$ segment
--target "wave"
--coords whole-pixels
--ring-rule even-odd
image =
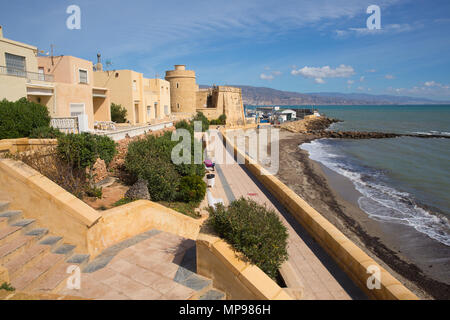
[[[360,165],[348,158],[338,153],[335,147],[327,142],[331,140],[321,139],[302,144],[300,148],[308,151],[311,159],[321,163],[330,169],[350,179],[355,187],[362,195],[358,200],[359,207],[371,218],[378,221],[396,223],[410,226],[414,228],[418,231],[450,247],[450,223],[447,217],[431,213],[418,205],[411,194],[397,190],[382,181],[385,177],[382,171]]]
[[[440,131],[435,131],[431,130],[427,132],[420,132],[422,131],[414,132],[410,132],[414,134],[425,135],[431,135],[450,136],[450,132]]]

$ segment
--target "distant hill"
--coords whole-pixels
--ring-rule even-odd
[[[232,86],[242,88],[244,104],[251,105],[369,105],[373,104],[377,105],[382,104],[429,104],[450,103],[445,101],[439,101],[428,99],[404,96],[382,95],[376,95],[368,94],[327,92],[313,93],[304,93],[284,91],[274,89],[265,87],[257,87],[241,85],[229,85]],[[200,88],[207,88],[210,86],[200,85]]]

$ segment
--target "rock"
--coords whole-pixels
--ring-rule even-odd
[[[147,181],[143,179],[139,178],[137,182],[132,185],[125,194],[125,198],[127,198],[133,200],[151,200],[147,185]]]
[[[94,163],[92,172],[93,174],[93,182],[96,183],[97,183],[107,178],[108,177],[108,173],[107,168],[105,163],[103,159],[98,158],[95,163]]]

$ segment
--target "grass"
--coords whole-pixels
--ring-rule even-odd
[[[11,286],[12,285],[6,282],[5,282],[0,286],[0,290],[13,291],[15,291],[15,288]]]
[[[115,207],[123,205],[134,201],[134,200],[126,198],[123,198],[115,202],[112,206]]]
[[[198,204],[190,202],[191,203],[179,202],[172,202],[160,201],[158,203],[164,206],[186,215],[197,219],[201,217],[195,210],[198,206]]]

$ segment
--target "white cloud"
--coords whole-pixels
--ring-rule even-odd
[[[361,82],[363,82],[365,79],[364,75],[363,77],[362,75],[359,80]]]
[[[268,73],[261,73],[260,75],[260,79],[265,80],[269,80],[269,81],[273,80],[276,76],[280,76],[282,73],[281,71],[275,70]],[[267,71],[271,70],[270,69],[270,67],[265,67],[264,69]]]
[[[363,91],[364,91],[364,87],[360,86],[356,88],[358,89],[356,90]]]
[[[381,29],[368,29],[367,27],[355,28],[349,28],[346,30],[335,30],[336,36],[342,38],[353,35],[360,36],[372,35],[389,34],[396,34],[400,33],[409,32],[422,27],[422,25],[418,24],[414,25],[406,24],[391,24],[383,26]]]
[[[306,78],[310,78],[315,79],[315,83],[325,83],[324,78],[344,78],[349,77],[355,74],[353,67],[342,64],[334,69],[329,66],[319,67],[310,67],[306,66],[300,69],[295,69],[290,72],[293,76],[300,75]]]
[[[428,82],[424,82],[424,85],[427,87],[440,87],[444,86],[440,83],[433,81],[426,81]]]
[[[265,80],[273,80],[274,78],[275,77],[271,74],[269,74],[261,73],[260,75],[260,79]]]
[[[396,77],[390,74],[386,74],[385,77],[385,78],[390,80],[395,78]]]
[[[366,71],[369,73],[375,73],[376,71],[376,69],[370,69]]]
[[[347,80],[347,82],[350,86],[351,85],[354,83],[354,80]]]

